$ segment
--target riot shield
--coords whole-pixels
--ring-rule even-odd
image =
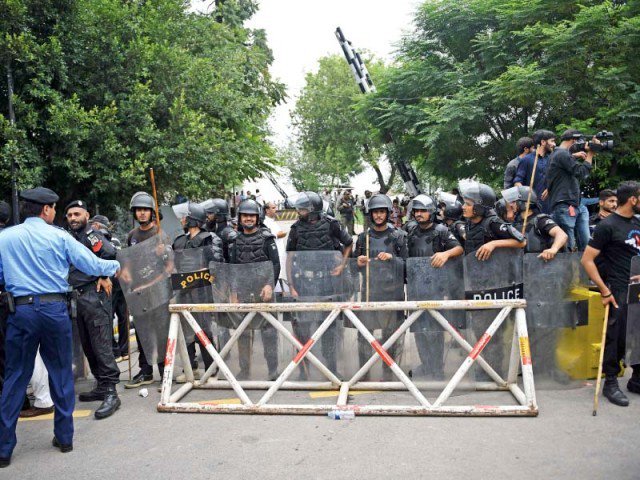
[[[168,306],[173,294],[171,286],[170,275],[174,268],[173,255],[170,239],[163,233],[152,237],[143,242],[118,251],[117,258],[121,265],[122,273],[119,278],[120,283],[130,312],[134,318],[137,336],[143,347],[147,360],[150,364],[157,363],[159,359],[164,358],[170,316]]]
[[[513,249],[499,248],[494,250],[490,258],[484,262],[477,259],[474,252],[464,256],[464,275],[465,295],[468,300],[486,300],[519,299],[523,298],[523,253],[522,249]],[[508,360],[512,342],[514,311],[504,321],[483,351],[482,355],[498,374],[505,378]],[[476,310],[467,312],[467,320],[477,342],[499,313],[498,308],[488,310]],[[488,378],[484,371],[476,368],[476,380],[487,380]]]
[[[339,251],[301,251],[299,252],[288,252],[284,267],[289,281],[289,294],[282,297],[284,302],[324,302],[322,303],[348,301],[352,294],[350,262],[344,263],[342,255]],[[334,373],[337,369],[339,363],[344,372],[344,363],[342,358],[343,322],[341,315],[332,323],[311,351]],[[292,330],[297,339],[304,345],[331,312],[325,311],[294,312],[290,317]],[[320,379],[316,372],[311,370],[312,365],[304,360],[299,367],[298,378],[307,380],[311,376]]]
[[[574,384],[571,380],[581,380],[576,365],[585,355],[576,355],[575,349],[567,347],[564,343],[559,343],[559,339],[586,326],[588,322],[588,307],[589,291],[581,272],[580,253],[558,253],[552,261],[545,261],[540,258],[538,253],[526,253],[523,259],[524,295],[527,302],[526,315],[531,348],[532,362],[538,388],[564,388]]]
[[[160,214],[162,218],[161,224],[163,233],[166,233],[169,238],[173,241],[176,237],[184,233],[183,228],[180,222],[180,218],[176,216],[175,212],[171,206],[163,205],[159,207]]]
[[[424,376],[430,379],[443,380],[445,376],[445,370],[449,370],[445,365],[447,359],[454,360],[454,355],[450,355],[450,348],[458,348],[458,345],[444,329],[429,313],[425,311],[412,326],[410,330],[413,334],[413,338],[417,352],[413,352],[411,343],[406,350],[407,368],[411,369],[413,378]],[[441,268],[436,268],[431,265],[431,257],[416,257],[407,259],[407,300],[461,300],[465,299],[462,258],[455,258],[450,260]],[[443,310],[437,310],[465,337],[466,318],[464,310]],[[459,362],[450,368],[457,368]]]
[[[227,345],[236,329],[241,325],[248,313],[222,313],[215,316],[219,327],[219,341],[221,350],[228,349],[225,356],[233,371],[236,361],[239,368],[236,375],[239,380],[256,379],[264,380],[277,378],[279,362],[278,332],[272,327],[257,310],[255,315],[241,335],[232,344]],[[212,295],[214,303],[270,303],[275,300],[273,264],[269,261],[244,264],[209,263],[209,268],[212,280]],[[255,354],[262,349],[262,357]]]
[[[640,364],[640,277],[640,256],[636,256],[632,258],[630,273],[631,277],[627,298],[628,305],[627,318],[627,334],[626,338],[627,364],[631,366]]]
[[[212,286],[212,278],[209,268],[209,263],[213,260],[214,254],[211,246],[198,248],[192,248],[174,251],[175,272],[171,278],[172,288],[175,293],[175,303],[184,304],[204,304],[213,302]],[[214,314],[210,312],[196,312],[192,315],[210,339],[214,337]],[[194,341],[194,331],[183,321],[183,330],[187,344]]]

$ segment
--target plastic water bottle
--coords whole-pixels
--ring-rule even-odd
[[[333,410],[329,412],[328,413],[328,417],[335,420],[351,420],[355,419],[355,412],[352,410]]]

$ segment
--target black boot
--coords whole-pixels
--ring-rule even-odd
[[[633,393],[640,394],[640,373],[639,371],[636,375],[636,371],[635,368],[632,376],[629,381],[628,380],[627,387],[628,391]]]
[[[83,392],[79,393],[78,398],[79,402],[86,402],[103,401],[105,396],[106,390],[105,386],[97,385],[95,388],[88,392]]]
[[[109,385],[106,389],[104,400],[100,406],[96,411],[94,415],[96,419],[102,419],[106,418],[110,416],[121,406],[121,402],[117,394],[115,385]]]
[[[629,401],[625,394],[621,391],[619,387],[617,378],[614,376],[607,376],[604,386],[603,391],[603,395],[612,403],[616,405],[625,407],[629,405]]]

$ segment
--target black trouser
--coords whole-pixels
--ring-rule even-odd
[[[430,375],[439,378],[444,378],[444,332],[440,331],[415,332],[415,341],[419,356],[422,363],[422,373]]]
[[[619,308],[610,307],[609,323],[607,329],[603,362],[603,371],[606,376],[616,376],[620,371],[620,361],[624,359],[626,348],[627,308],[627,289],[611,289]],[[640,365],[631,365],[636,373],[640,373]]]
[[[119,383],[120,372],[114,357],[112,347],[113,335],[111,301],[104,291],[96,292],[96,284],[91,284],[77,290],[78,294],[77,301],[77,316],[76,320],[80,339],[84,353],[88,361],[91,372],[98,383],[98,387],[104,387]]]
[[[136,335],[138,350],[139,353],[138,360],[140,371],[144,376],[153,376],[153,367],[149,364],[147,360],[141,343],[137,335]],[[158,369],[161,379],[162,379],[164,371],[164,361],[157,364]]]
[[[374,353],[372,346],[363,335],[359,334],[358,337],[358,354],[360,367],[364,366],[364,365]],[[401,347],[402,337],[387,349],[387,353],[393,358],[394,362],[399,364],[402,353],[402,345]],[[387,340],[399,327],[401,323],[395,322],[390,322],[392,323],[383,329],[382,330],[382,338],[379,344],[383,345]],[[383,367],[383,371],[388,375],[390,371],[389,367],[385,364]],[[369,329],[373,334],[373,329]],[[367,375],[371,372],[369,371]]]
[[[124,356],[129,354],[129,348],[128,313],[126,303],[123,292],[121,288],[113,288],[111,303],[113,313],[117,316],[118,324],[118,340],[113,339],[113,348],[114,356],[117,357]]]
[[[335,373],[337,370],[337,347],[336,343],[337,339],[337,324],[334,322],[321,337],[321,351],[326,363],[327,368]],[[299,341],[304,345],[321,324],[319,321],[299,320],[292,320],[292,326],[294,333]],[[317,312],[306,312],[298,314],[298,318],[313,315]],[[308,362],[305,358],[303,366],[304,369],[308,370]]]
[[[278,334],[276,330],[272,325],[268,324],[263,326],[260,330],[263,346],[263,354],[266,361],[269,373],[276,373],[278,366]],[[251,366],[251,358],[254,330],[245,330],[238,339],[239,359],[240,369],[249,372]]]

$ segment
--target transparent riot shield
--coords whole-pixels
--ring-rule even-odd
[[[212,283],[212,278],[208,265],[214,260],[214,253],[211,246],[178,250],[174,252],[175,273],[171,277],[172,288],[175,293],[174,302],[181,304],[205,304],[213,302]],[[194,312],[193,316],[210,339],[214,339],[216,333],[214,327],[214,314],[210,312]],[[183,321],[183,331],[188,344],[194,342],[194,331]]]
[[[412,373],[412,377],[424,377],[429,379],[440,380],[450,377],[462,362],[459,354],[459,345],[429,313],[425,311],[410,328],[415,346],[409,341],[406,350],[405,363]],[[465,296],[463,272],[463,262],[461,257],[450,259],[442,268],[436,268],[431,265],[431,257],[417,257],[407,259],[407,300],[464,300]],[[449,310],[441,309],[437,311],[467,340],[465,310]]]
[[[220,349],[225,353],[224,357],[239,380],[256,379],[276,379],[280,362],[277,331],[273,325],[266,321],[257,308],[253,313],[221,313],[216,316],[216,321],[219,325],[218,334]],[[275,282],[272,262],[255,262],[257,263],[238,264],[210,263],[209,268],[212,279],[212,295],[214,303],[256,303],[272,303],[275,297],[274,292]]]
[[[523,250],[517,249],[496,248],[488,260],[482,262],[476,258],[475,252],[466,255],[464,259],[464,275],[465,295],[468,300],[496,300],[519,299],[523,298]],[[483,357],[498,374],[505,378],[512,345],[512,340],[515,312],[512,312],[505,320],[482,352]],[[499,313],[498,308],[489,310],[475,310],[467,312],[468,325],[474,335],[474,341],[480,339]],[[476,366],[475,371],[476,380],[481,381],[490,380],[485,372]]]
[[[326,303],[349,301],[353,291],[350,264],[344,261],[341,253],[337,251],[302,251],[298,252],[288,252],[284,267],[289,281],[289,292],[283,296],[283,302]],[[345,372],[345,360],[342,353],[346,351],[342,344],[344,339],[343,319],[340,314],[335,321],[329,325],[311,351],[332,372]],[[289,316],[293,334],[304,345],[330,314],[330,310],[297,312]],[[295,379],[325,379],[306,358],[300,363]]]
[[[118,251],[117,258],[121,265],[122,272],[119,279],[129,310],[134,319],[137,337],[144,351],[147,360],[150,364],[157,363],[164,358],[170,317],[168,306],[173,295],[170,276],[174,268],[173,253],[170,240],[164,233],[152,237],[143,242]]]
[[[581,272],[580,253],[559,253],[552,261],[545,261],[539,257],[539,253],[526,253],[523,259],[524,295],[527,302],[527,321],[533,367],[537,388],[563,388],[580,385],[576,380],[584,380],[588,376],[580,375],[577,363],[584,359],[588,352],[580,353],[574,346],[570,347],[558,340],[569,335],[581,334],[578,330],[587,328],[589,303],[589,291]]]
[[[388,261],[383,261],[376,259],[371,259],[368,266],[358,267],[356,258],[352,262],[353,282],[357,295],[357,299],[362,302],[405,301],[404,285],[405,263],[401,258],[394,257]],[[387,311],[363,311],[355,312],[366,328],[376,336],[377,340],[382,344],[399,328],[405,318],[404,311],[400,310],[389,310]],[[358,332],[357,339],[358,362],[356,368],[362,367],[373,354],[373,350],[369,342]],[[401,364],[405,334],[386,350],[396,363]],[[375,368],[365,376],[363,380],[380,378],[379,361]],[[390,369],[385,365],[381,372],[383,380],[388,381],[394,378]],[[353,327],[352,323],[348,321],[344,326]]]
[[[163,205],[159,207],[162,218],[161,226],[162,224],[162,230],[172,241],[178,236],[184,233],[183,228],[180,222],[180,218],[176,216],[174,209],[171,206]]]
[[[632,258],[630,274],[631,274],[631,281],[628,292],[627,300],[628,304],[627,319],[627,334],[626,338],[627,364],[631,366],[640,364],[640,256],[636,256]]]

